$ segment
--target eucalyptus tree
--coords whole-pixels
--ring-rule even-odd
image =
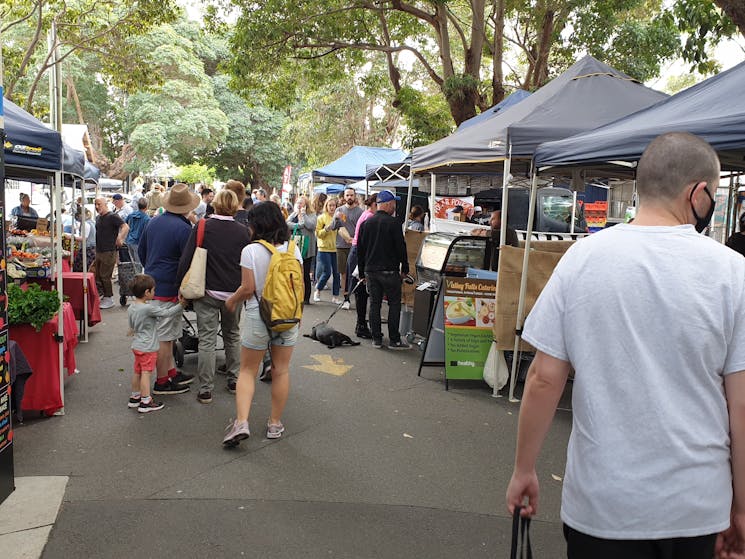
[[[631,69],[635,78],[643,80],[656,75],[660,62],[676,55],[679,50],[678,32],[672,21],[661,17],[661,0],[313,0],[300,3],[289,0],[268,0],[259,3],[242,0],[233,0],[240,12],[232,39],[233,56],[231,68],[237,82],[249,87],[281,85],[284,90],[290,85],[287,68],[318,75],[328,72],[332,81],[341,72],[351,73],[365,65],[371,52],[386,62],[386,73],[396,96],[406,88],[402,59],[413,60],[443,97],[456,125],[503,98],[510,85],[534,90],[544,84],[555,71],[563,70],[574,51],[587,50],[604,55],[614,54],[614,63],[622,70]],[[405,110],[407,105],[397,98],[395,102]]]

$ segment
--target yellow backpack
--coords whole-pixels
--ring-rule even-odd
[[[268,329],[277,332],[283,332],[300,323],[302,315],[302,304],[304,296],[303,269],[295,254],[296,245],[293,240],[289,240],[287,252],[280,252],[270,243],[262,240],[257,241],[271,252],[271,257],[262,294],[259,304],[261,317]]]

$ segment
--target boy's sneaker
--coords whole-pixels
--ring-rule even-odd
[[[226,429],[226,434],[223,440],[223,445],[226,447],[235,447],[243,440],[249,438],[250,434],[249,426],[247,421],[241,422],[236,420],[229,423]]]
[[[113,298],[114,297],[103,297],[100,299],[99,308],[102,309],[109,309],[114,307],[115,305]]]
[[[133,398],[135,397],[130,397],[128,403],[128,407],[131,408],[135,408],[139,407],[141,401],[141,397]]]
[[[372,344],[373,347],[376,348],[382,348],[382,339],[373,339]]]
[[[280,422],[272,424],[268,422],[267,425],[267,431],[266,435],[267,439],[277,439],[281,437],[285,429],[282,423]]]
[[[315,290],[313,296],[313,301],[315,302],[319,302],[321,301],[320,292],[319,290]]]
[[[176,385],[186,385],[192,383],[194,379],[194,375],[189,375],[179,371],[175,376],[170,379]]]
[[[408,343],[402,340],[400,340],[396,342],[391,342],[387,345],[389,349],[398,350],[403,350],[410,349],[411,347]]]
[[[203,404],[208,404],[212,402],[212,395],[210,391],[202,391],[198,393],[197,398],[198,401]]]
[[[176,385],[171,378],[166,383],[160,384],[156,382],[152,391],[153,394],[162,395],[168,395],[179,394],[184,393],[189,391],[190,389],[188,385]]]
[[[147,413],[159,410],[165,407],[162,402],[157,402],[151,399],[149,403],[140,402],[138,409],[138,413]]]

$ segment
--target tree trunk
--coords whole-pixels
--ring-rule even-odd
[[[495,105],[503,100],[505,95],[503,69],[504,41],[505,0],[495,0],[493,21],[494,25],[493,55],[492,66],[492,99],[491,106]]]
[[[555,11],[548,9],[544,15],[542,22],[539,42],[537,48],[537,53],[531,81],[533,88],[538,88],[545,84],[548,77],[548,62],[549,54],[552,43],[552,37],[554,29],[555,17]]]
[[[476,116],[475,106],[477,106],[479,95],[477,90],[472,88],[462,90],[462,95],[456,98],[452,96],[448,99],[449,108],[456,125],[460,125],[464,121]]]
[[[745,3],[741,0],[714,0],[717,6],[719,6],[728,17],[733,20],[733,21],[740,31],[740,34],[745,36]]]

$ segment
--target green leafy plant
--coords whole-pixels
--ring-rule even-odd
[[[60,309],[59,293],[55,290],[49,291],[42,290],[38,284],[30,284],[25,291],[15,284],[10,284],[7,289],[8,303],[8,320],[10,325],[19,324],[31,324],[37,332],[41,330],[44,324],[54,316]]]

